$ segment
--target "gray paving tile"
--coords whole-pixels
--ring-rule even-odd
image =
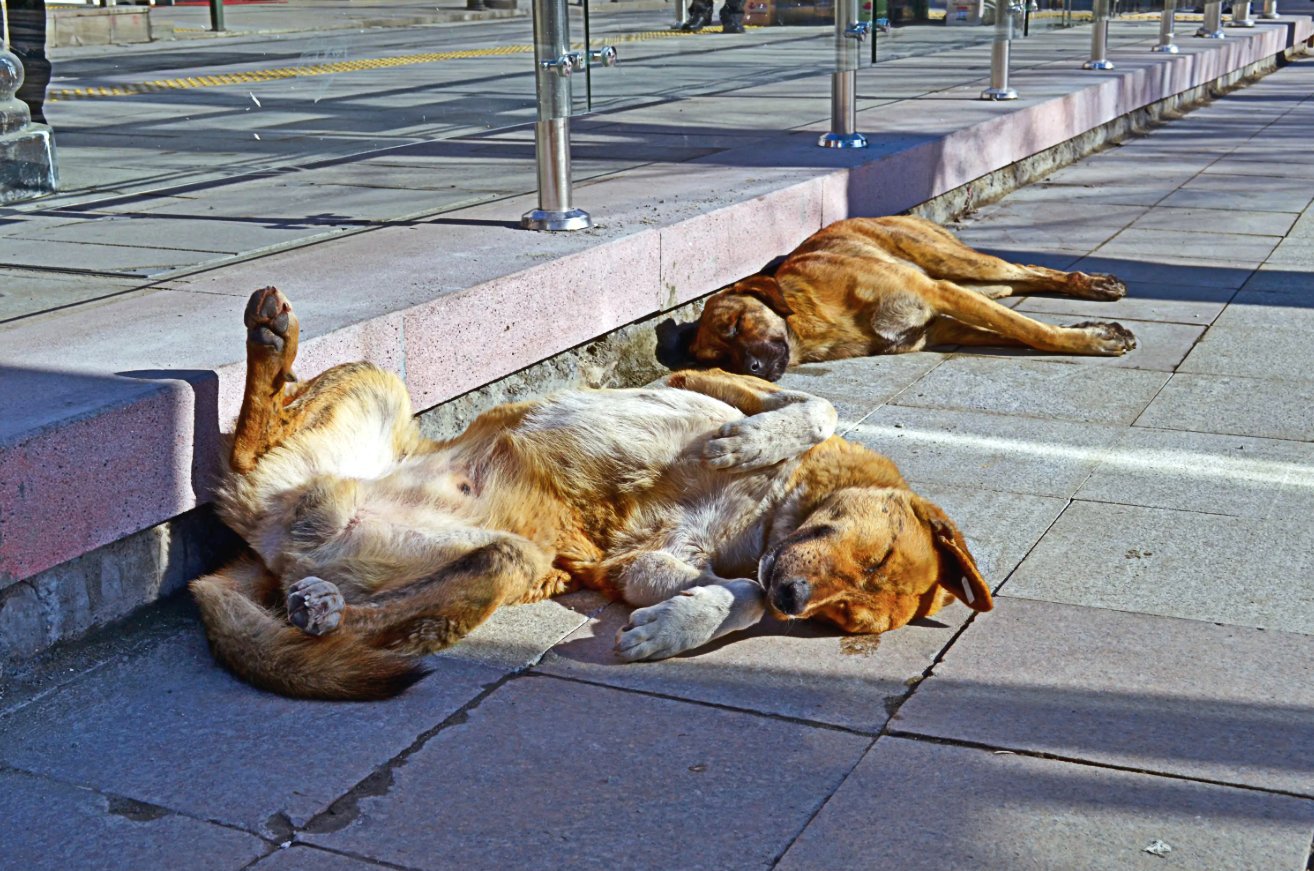
[[[1258,518],[1314,514],[1314,445],[1301,442],[1141,428],[1130,428],[1101,456],[1099,464],[1076,494],[1077,499]]]
[[[543,602],[502,608],[458,644],[440,653],[439,657],[471,662],[507,670],[518,670],[535,662],[549,649],[606,607],[607,601],[601,595],[588,591],[581,591]]]
[[[847,638],[824,624],[768,621],[749,631],[727,637],[702,650],[660,662],[627,664],[617,659],[613,650],[616,633],[627,620],[629,609],[617,604],[550,651],[537,668],[541,672],[646,692],[875,733],[885,724],[890,710],[932,663],[970,612],[956,603],[930,619],[878,636]]]
[[[308,836],[312,842],[415,868],[571,867],[578,868],[654,867],[714,869],[767,865],[785,849],[870,745],[870,738],[547,677],[522,677],[500,688],[470,712],[468,720],[441,730],[394,771],[386,794],[360,798],[357,816],[339,821],[340,830]]]
[[[1232,375],[1260,379],[1293,380],[1314,380],[1314,346],[1308,333],[1297,328],[1241,327],[1215,325],[1209,329],[1182,364],[1179,371],[1202,374]]]
[[[1049,361],[1082,365],[1169,372],[1173,371],[1191,350],[1204,330],[1203,326],[1154,321],[1137,321],[1122,317],[1116,321],[1134,333],[1137,340],[1137,347],[1123,356],[1109,357],[1048,354],[1027,349],[987,347],[964,349],[964,353],[982,356],[1039,361]],[[1063,325],[1079,322],[1070,316],[1039,312],[1030,314],[1034,319],[1047,323]],[[1116,320],[1111,314],[1102,314],[1096,317],[1102,321]]]
[[[1273,514],[1256,518],[1078,501],[1072,503],[1011,576],[1004,590],[1012,596],[1303,633],[1314,634],[1314,555],[1308,550],[1306,515]]]
[[[1123,231],[1100,247],[1094,254],[1099,257],[1145,260],[1164,263],[1204,261],[1217,261],[1236,266],[1256,267],[1270,255],[1280,240],[1279,236],[1243,235],[1210,235],[1190,234],[1175,230],[1134,227]]]
[[[1174,375],[1136,421],[1137,426],[1310,441],[1314,440],[1314,381],[1285,381],[1187,373]]]
[[[1194,324],[1209,324],[1218,316],[1234,293],[1234,289],[1208,286],[1154,283],[1143,281],[1130,281],[1127,296],[1115,302],[1087,301],[1059,295],[1024,297],[1016,309],[1021,312],[1065,315],[1069,317],[1119,321],[1123,319]]]
[[[1300,298],[1308,299],[1311,286],[1310,271],[1297,269],[1284,265],[1272,265],[1264,264],[1244,282],[1244,290],[1292,294]]]
[[[263,841],[249,834],[172,813],[119,796],[108,796],[21,772],[0,770],[0,795],[4,796],[5,837],[0,867],[25,871],[61,871],[76,868],[134,871],[151,868],[233,869],[243,867],[269,849]]]
[[[377,871],[381,866],[375,863],[363,861],[350,857],[305,845],[295,845],[278,850],[251,866],[252,871]]]
[[[1304,294],[1297,292],[1267,291],[1255,291],[1244,289],[1239,291],[1215,322],[1217,326],[1233,328],[1285,329],[1295,331],[1305,331],[1314,330],[1314,293]]]
[[[1116,442],[1124,430],[1119,427],[948,410],[888,406],[876,411],[845,437],[892,457],[906,478],[924,482],[1064,498],[1072,496],[1098,464],[1106,448]]]
[[[1283,236],[1290,230],[1295,221],[1294,214],[1283,212],[1181,208],[1162,206],[1150,210],[1131,224],[1136,228],[1175,231],[1179,233],[1241,234],[1267,236]],[[1185,244],[1208,248],[1213,241],[1194,240],[1190,237],[1181,237],[1181,241]]]
[[[1042,361],[977,357],[957,357],[942,364],[899,396],[894,404],[924,407],[955,408],[1043,418],[1108,423],[1131,423],[1169,377],[1163,373]]]
[[[1174,864],[1197,869],[1296,869],[1303,862],[1312,810],[1310,801],[1021,755],[893,737],[881,738],[778,864],[779,869],[888,868],[892,871],[1041,868],[1068,871],[1123,871],[1129,869],[1158,869]],[[1173,851],[1163,858],[1145,851],[1155,840],[1168,843]]]
[[[140,244],[128,245],[38,240],[23,240],[22,246],[10,245],[0,265],[23,268],[86,269],[90,266],[98,271],[127,275],[149,276],[222,258],[224,255],[203,251],[151,247],[149,239],[140,239]]]
[[[253,831],[277,831],[273,816],[284,813],[295,826],[303,823],[465,703],[502,674],[494,669],[448,660],[437,661],[437,673],[389,703],[321,703],[290,700],[252,689],[227,674],[211,659],[200,633],[195,629],[107,667],[63,689],[56,697],[28,706],[0,720],[0,762]],[[66,725],[52,731],[52,721]]]
[[[830,400],[840,414],[839,432],[844,432],[876,408],[889,401],[946,359],[946,355],[934,352],[918,352],[906,354],[856,358],[800,365],[788,371],[779,383],[782,387],[814,393]]]
[[[995,611],[979,616],[901,709],[890,726],[901,731],[1188,777],[1314,796],[1314,685],[1307,678],[1314,661],[1314,637],[1039,602],[1001,596]]]
[[[1154,180],[1129,179],[1119,182],[1109,181],[1106,176],[1102,182],[1097,180],[1086,183],[1065,181],[1057,179],[1037,183],[1010,194],[1009,198],[1010,204],[1030,202],[1072,203],[1081,208],[1096,209],[1103,205],[1128,205],[1153,206],[1172,194],[1192,176],[1183,174]]]
[[[1291,179],[1282,177],[1279,169],[1275,176],[1263,176],[1231,174],[1220,172],[1200,176],[1186,183],[1179,189],[1163,199],[1159,204],[1164,206],[1217,209],[1251,209],[1261,202],[1267,211],[1302,212],[1314,198],[1307,185],[1293,184]]]
[[[1307,273],[1314,272],[1314,240],[1308,236],[1298,236],[1285,239],[1277,246],[1266,260],[1266,265],[1278,267],[1284,267]]]
[[[1071,204],[1044,200],[1014,203],[1007,197],[1001,204],[981,214],[959,234],[963,241],[974,246],[1051,250],[1064,249],[1092,250],[1146,213],[1146,206],[1110,204],[1092,215],[1072,209]]]
[[[0,321],[27,316],[40,312],[78,304],[133,290],[144,283],[138,279],[91,275],[79,275],[7,269],[0,268]]]

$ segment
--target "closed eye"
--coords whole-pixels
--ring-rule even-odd
[[[879,560],[868,565],[866,572],[868,576],[876,576],[888,562],[893,552],[893,540],[884,554]]]

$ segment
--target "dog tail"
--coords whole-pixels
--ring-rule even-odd
[[[199,607],[214,657],[240,678],[260,688],[292,697],[334,700],[376,700],[395,696],[427,674],[417,657],[379,649],[346,626],[319,638],[302,632],[259,604],[250,593],[258,584],[270,580],[267,570],[253,559],[241,559],[216,573],[192,581],[189,587]]]

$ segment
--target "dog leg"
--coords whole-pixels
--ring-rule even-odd
[[[804,392],[782,389],[769,382],[749,376],[734,375],[717,370],[677,372],[666,379],[667,386],[697,392],[723,401],[747,415],[744,419],[725,424],[704,448],[704,459],[711,467],[749,469],[763,468],[799,455],[833,435],[838,419],[837,412],[828,401]]]
[[[726,634],[748,628],[760,622],[765,613],[765,595],[761,586],[750,580],[734,580],[693,587],[659,603],[633,611],[628,623],[618,632],[615,645],[618,656],[625,661],[659,660],[698,648]]]
[[[1054,326],[1036,321],[969,290],[947,281],[930,281],[921,291],[937,313],[979,330],[989,331],[1033,349],[1057,353],[1119,356],[1137,347],[1135,338],[1129,330],[1116,323],[1084,322],[1067,326]]]
[[[267,287],[253,293],[243,316],[247,331],[247,375],[243,400],[233,438],[230,467],[240,475],[250,471],[259,457],[280,440],[283,434],[282,415],[285,388],[296,380],[291,371],[298,344],[299,324],[288,300],[275,287]]]

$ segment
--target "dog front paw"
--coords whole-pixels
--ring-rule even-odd
[[[1128,292],[1125,283],[1115,276],[1108,274],[1095,274],[1073,273],[1072,278],[1074,282],[1073,295],[1092,300],[1103,301],[1114,301],[1124,298]]]
[[[747,470],[765,467],[779,461],[778,452],[759,421],[747,419],[725,424],[704,446],[703,457],[706,463],[713,468],[741,468]]]
[[[290,587],[287,596],[287,609],[289,621],[307,634],[321,636],[333,631],[339,627],[346,602],[335,584],[314,576],[307,576]]]
[[[635,610],[630,617],[630,621],[618,632],[615,647],[618,656],[624,661],[660,660],[697,648],[711,641],[728,616],[733,605],[733,595],[722,586],[694,587],[655,605]]]
[[[1110,322],[1083,322],[1071,325],[1070,329],[1081,330],[1089,336],[1092,342],[1091,353],[1108,356],[1120,356],[1137,347],[1137,343],[1133,333],[1118,323]]]

